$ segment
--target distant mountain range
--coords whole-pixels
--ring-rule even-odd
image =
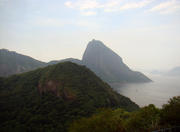
[[[44,67],[44,66],[56,64],[60,62],[64,62],[68,61],[81,65],[85,65],[98,75],[100,78],[108,83],[139,83],[150,82],[151,80],[143,74],[139,72],[135,71],[132,71],[127,65],[123,63],[122,58],[110,49],[104,45],[101,41],[95,40],[93,40],[89,42],[81,60],[76,59],[72,58],[65,59],[63,60],[51,61],[47,63],[39,61],[27,56],[22,55],[17,53],[2,49],[0,51],[0,76],[7,76],[15,74],[29,71],[40,67]]]
[[[40,67],[41,67],[48,65],[44,62],[39,61],[28,56],[23,55],[15,52],[13,51],[9,51],[5,49],[1,49],[0,52],[0,76],[7,76],[11,75],[25,72],[36,69]]]
[[[180,66],[178,67],[173,68],[169,70],[164,71],[166,70],[162,71],[158,70],[154,70],[149,73],[154,74],[160,75],[171,76],[180,76]]]
[[[176,67],[172,69],[167,72],[167,75],[176,76],[180,76],[180,66],[178,67]]]

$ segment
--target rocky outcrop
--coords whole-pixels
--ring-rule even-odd
[[[65,88],[64,89],[63,83],[59,82],[61,81],[56,81],[50,80],[48,81],[47,81],[43,84],[39,82],[38,86],[38,90],[40,94],[43,94],[47,92],[50,92],[59,97],[61,97],[65,100],[74,100],[76,97],[74,93],[71,93],[73,92],[69,90]]]

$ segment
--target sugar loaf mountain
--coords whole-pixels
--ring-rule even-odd
[[[100,41],[92,40],[88,45],[82,60],[70,58],[58,61],[52,61],[48,63],[42,62],[26,56],[13,52],[4,49],[0,50],[0,74],[4,77],[0,77],[0,132],[25,131],[30,131],[47,132],[51,131],[66,132],[68,127],[73,121],[82,117],[86,117],[91,115],[101,108],[121,108],[128,111],[134,111],[140,108],[139,106],[126,97],[119,94],[110,87],[108,83],[115,82],[145,82],[152,81],[142,74],[131,70],[123,63],[121,58],[118,55],[108,48]]]
[[[116,82],[147,82],[151,81],[151,80],[141,73],[139,72],[132,71],[128,66],[123,63],[122,58],[110,49],[104,45],[101,41],[92,40],[88,45],[84,53],[83,57],[82,62],[93,71],[100,77],[105,81],[109,83]]]

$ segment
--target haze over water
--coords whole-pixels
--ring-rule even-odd
[[[174,96],[176,96],[180,95],[180,76],[175,76],[177,77],[171,76],[153,75],[151,74],[147,76],[150,77],[153,81],[152,83],[136,84],[128,84],[120,88],[118,88],[116,87],[118,92],[123,95],[128,97],[137,104],[142,107],[143,106],[150,104],[153,104],[157,106],[158,107],[162,107],[163,104],[167,103],[168,100]]]

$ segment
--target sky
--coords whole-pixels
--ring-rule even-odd
[[[36,59],[47,62],[51,60],[58,60],[72,57],[75,58],[81,59],[84,51],[89,41],[93,39],[99,40],[114,51],[123,58],[124,63],[134,70],[139,70],[170,69],[177,66],[180,66],[180,0],[0,0],[0,48],[4,48],[13,51],[30,56]]]

